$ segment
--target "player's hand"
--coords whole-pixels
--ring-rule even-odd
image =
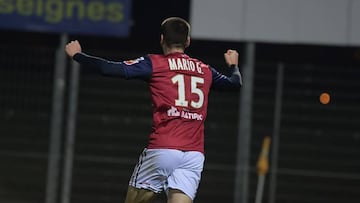
[[[82,50],[81,51],[81,46],[79,42],[76,40],[74,41],[72,41],[66,45],[65,50],[68,55],[68,56],[72,58],[76,53],[80,53]]]
[[[235,65],[237,66],[238,64],[238,59],[239,55],[237,51],[235,50],[228,49],[226,53],[224,53],[224,57],[226,62],[228,66]]]

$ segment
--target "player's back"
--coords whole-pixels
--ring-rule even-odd
[[[207,113],[208,95],[212,80],[212,74],[209,66],[196,59],[190,57],[183,53],[174,53],[166,55],[149,55],[152,63],[152,76],[149,82],[152,95],[153,109],[153,131],[150,136],[150,140],[148,148],[166,148],[183,150],[188,151],[199,151],[203,152],[204,138],[204,123]]]

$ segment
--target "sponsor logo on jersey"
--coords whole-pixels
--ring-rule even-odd
[[[167,109],[167,115],[169,116],[173,116],[171,117],[176,116],[176,117],[180,116],[180,113],[177,108],[172,106],[168,111]]]
[[[143,58],[145,57],[141,57],[136,59],[124,61],[122,62],[127,65],[131,65],[136,64],[145,59]]]
[[[171,108],[167,110],[167,115],[170,117],[180,117],[185,119],[194,120],[199,120],[199,121],[203,120],[203,116],[202,114],[187,112],[189,111],[183,111],[185,110],[179,111],[177,108],[173,106],[171,106]]]

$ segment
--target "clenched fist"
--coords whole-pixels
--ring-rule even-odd
[[[74,41],[72,41],[66,45],[65,50],[68,55],[68,56],[72,58],[76,53],[80,53],[82,50],[81,51],[81,46],[79,42],[76,40]]]
[[[238,57],[239,55],[237,51],[235,50],[228,49],[226,53],[224,53],[224,57],[226,62],[228,66],[232,65],[236,65],[237,67],[238,63]]]

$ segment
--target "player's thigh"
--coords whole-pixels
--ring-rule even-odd
[[[168,199],[167,203],[192,203],[192,199],[187,195],[180,190],[174,189],[169,189],[168,198]]]
[[[140,156],[138,164],[135,167],[132,175],[128,184],[136,188],[140,188],[150,190],[156,193],[159,193],[163,191],[167,184],[167,179],[178,166],[181,161],[183,154],[184,153],[178,150],[162,149],[145,149]]]
[[[183,161],[179,168],[175,169],[172,174],[168,177],[167,182],[167,186],[165,189],[169,195],[169,189],[176,189],[187,195],[190,199],[194,199],[196,195],[200,180],[204,162],[205,156],[200,152],[196,152],[192,151],[190,152],[185,152],[185,155],[183,157]]]
[[[149,190],[144,189],[136,188],[132,186],[129,186],[127,192],[126,196],[125,203],[150,203],[155,197],[156,195],[157,194]]]

